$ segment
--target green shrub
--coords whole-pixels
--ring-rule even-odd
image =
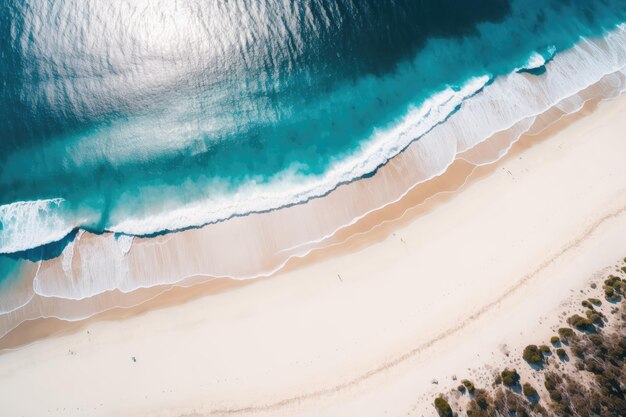
[[[535,397],[539,394],[538,393],[534,387],[528,383],[524,383],[522,387],[523,393],[526,397],[531,398]]]
[[[562,348],[558,348],[556,351],[557,354],[559,358],[565,358],[567,356],[566,351]]]
[[[545,345],[541,345],[540,344],[539,349],[544,356],[547,355],[549,355],[551,352],[551,350],[549,346]]]
[[[616,302],[620,300],[620,295],[613,293],[611,294],[605,294],[606,296],[607,301],[612,302]]]
[[[589,300],[593,305],[597,306],[601,306],[601,300],[600,300],[596,298],[589,298]]]
[[[570,328],[559,328],[558,333],[561,339],[566,341],[574,337],[575,335],[574,331]]]
[[[612,301],[619,298],[617,295],[619,294],[623,294],[626,287],[626,281],[624,281],[618,277],[614,276],[610,276],[606,281],[605,279],[603,288],[605,292],[605,296]]]
[[[600,325],[603,324],[604,315],[602,313],[592,310],[587,310],[585,313],[587,317],[587,319],[591,321],[592,323]]]
[[[496,385],[498,385],[502,384],[502,379],[501,375],[496,375],[495,380],[496,381],[494,381]]]
[[[593,309],[593,306],[590,301],[586,300],[583,300],[581,304],[582,304],[582,306],[586,308]]]
[[[437,411],[440,417],[453,417],[452,409],[446,399],[440,396],[435,399],[434,404]]]
[[[527,362],[531,364],[538,365],[543,363],[543,354],[536,345],[528,345],[523,352],[523,357]]]
[[[518,373],[517,373],[515,369],[509,370],[510,369],[506,369],[501,373],[502,383],[506,386],[511,387],[517,385],[520,379],[520,377]]]
[[[474,384],[470,381],[466,379],[465,379],[460,382],[467,388],[467,391],[471,394],[473,394],[475,390],[475,388]]]
[[[560,342],[560,338],[557,336],[552,336],[550,340],[550,342],[554,345],[558,345]]]
[[[583,331],[592,330],[594,327],[592,321],[577,314],[576,314],[572,316],[566,321],[577,329]]]
[[[457,389],[461,394],[464,394],[466,391],[466,387],[462,384],[458,386]]]

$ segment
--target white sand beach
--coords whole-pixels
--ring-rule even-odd
[[[356,225],[347,238],[292,264],[274,276],[178,304],[173,303],[119,320],[94,320],[78,328],[0,353],[0,414],[8,416],[357,416],[435,416],[432,404],[435,394],[456,385],[453,377],[503,360],[505,349],[515,353],[530,341],[547,337],[573,294],[586,287],[589,279],[626,256],[626,117],[626,96],[610,101],[591,105],[537,137],[525,136],[506,157],[491,166],[478,167],[458,191],[436,194],[417,207],[409,196],[389,210],[405,214],[393,220],[379,213]]]

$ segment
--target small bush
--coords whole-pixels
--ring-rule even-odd
[[[615,297],[615,295],[614,288],[611,286],[606,286],[606,284],[603,288],[605,295],[606,299]]]
[[[539,365],[543,363],[543,354],[536,345],[528,345],[523,352],[523,358],[529,363],[535,365]]]
[[[596,306],[601,306],[601,300],[600,300],[596,298],[589,298],[589,302]]]
[[[602,313],[592,310],[587,310],[585,313],[587,317],[587,319],[591,321],[593,323],[598,325],[602,325],[604,317]]]
[[[496,385],[498,385],[502,384],[502,379],[501,375],[496,375],[495,380],[496,381],[494,381]]]
[[[612,302],[616,302],[620,300],[620,295],[613,293],[611,294],[605,294],[607,301]]]
[[[466,379],[465,379],[460,382],[467,388],[467,391],[471,394],[473,394],[475,390],[475,388],[474,384],[470,381]]]
[[[465,394],[466,390],[467,390],[465,386],[461,384],[461,385],[458,386],[457,389],[461,394]]]
[[[603,288],[605,292],[605,296],[612,301],[619,298],[618,294],[623,294],[626,287],[626,281],[621,280],[620,278],[612,275],[604,281],[604,285]]]
[[[592,330],[594,327],[592,321],[577,314],[571,316],[567,321],[570,325],[574,326],[577,330],[581,331],[585,331]]]
[[[567,341],[575,336],[575,335],[574,331],[570,328],[559,328],[558,333],[561,339]]]
[[[520,377],[518,373],[517,373],[515,369],[509,370],[510,369],[505,369],[501,374],[502,382],[505,386],[510,387],[517,385],[520,379]]]
[[[559,358],[563,359],[564,358],[567,356],[566,351],[562,348],[558,348],[556,351],[557,354]]]
[[[452,409],[451,408],[447,400],[444,398],[440,396],[435,399],[434,404],[437,411],[440,417],[453,417]]]
[[[540,344],[539,349],[544,356],[547,355],[549,355],[551,352],[551,350],[549,346],[545,345],[541,345]]]
[[[582,304],[582,306],[586,308],[593,309],[593,306],[590,301],[586,300],[583,300],[581,304]]]
[[[551,343],[556,346],[557,345],[560,343],[560,338],[557,336],[552,336],[550,340]]]
[[[538,393],[534,387],[528,383],[524,383],[522,387],[523,393],[526,397],[531,398],[537,397]]]

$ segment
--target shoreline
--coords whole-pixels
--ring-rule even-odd
[[[21,322],[41,317],[57,317],[70,321],[84,319],[112,307],[127,308],[152,298],[163,288],[196,284],[219,277],[246,279],[273,275],[294,259],[309,255],[311,251],[332,244],[358,221],[400,199],[417,184],[431,183],[459,157],[474,165],[482,165],[499,159],[520,135],[542,126],[566,114],[578,111],[583,103],[594,98],[611,98],[626,86],[624,70],[609,52],[614,47],[621,51],[620,40],[626,33],[621,25],[609,37],[578,45],[549,63],[551,70],[541,77],[516,73],[497,79],[484,91],[467,100],[459,111],[395,157],[373,176],[341,186],[325,197],[276,211],[236,218],[229,221],[149,239],[134,238],[130,248],[128,238],[121,243],[111,234],[100,235],[82,234],[58,258],[40,263],[30,291],[30,301],[0,317],[0,336],[5,334]],[[522,94],[514,107],[502,106],[501,94]],[[608,60],[601,70],[587,64],[589,55]],[[28,295],[29,288],[18,298],[8,292],[4,301],[16,306]],[[572,79],[569,63],[586,75]],[[110,262],[100,262],[104,257]]]
[[[394,220],[368,219],[383,226],[354,237],[268,279],[116,321],[91,321],[75,332],[44,339],[0,354],[0,377],[7,382],[3,404],[11,415],[120,415],[148,415],[163,416],[239,414],[248,415],[365,415],[433,413],[431,393],[440,391],[431,378],[445,379],[470,357],[491,359],[502,342],[512,346],[526,333],[537,332],[537,320],[553,312],[595,272],[622,257],[626,243],[626,214],[601,222],[602,217],[626,208],[626,173],[620,160],[625,143],[618,138],[626,123],[618,117],[626,108],[625,96],[599,104],[593,112],[545,133],[549,139],[519,143],[519,153],[513,152],[456,192],[441,194],[416,208]],[[36,404],[22,402],[16,393],[29,391],[39,399]],[[61,372],[67,377],[65,385],[53,384]],[[442,329],[455,330],[442,340]],[[103,386],[102,380],[118,381]]]
[[[564,115],[555,121],[547,122],[547,126],[534,135],[525,134],[513,143],[505,156],[491,163],[476,166],[458,157],[442,174],[411,188],[402,198],[383,207],[372,211],[353,223],[341,228],[328,239],[324,240],[322,246],[312,248],[305,255],[292,257],[279,269],[272,274],[246,280],[237,280],[229,278],[197,276],[189,277],[178,284],[136,290],[133,294],[144,292],[150,294],[146,300],[127,307],[115,306],[84,319],[70,321],[53,317],[38,318],[24,322],[4,336],[0,338],[0,356],[6,350],[14,349],[46,337],[52,337],[81,329],[94,321],[105,320],[119,320],[146,313],[153,309],[167,308],[182,303],[251,285],[258,281],[270,279],[277,274],[287,273],[312,264],[329,257],[344,255],[385,239],[399,227],[443,204],[468,187],[491,174],[502,165],[530,147],[540,144],[577,121],[594,113],[600,104],[614,100],[624,99],[625,95],[613,99],[596,99],[587,101],[579,111]],[[199,283],[193,284],[194,279],[199,279]],[[123,297],[127,294],[119,294]]]

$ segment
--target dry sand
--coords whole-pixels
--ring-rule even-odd
[[[92,322],[75,332],[41,340],[0,355],[0,416],[174,416],[185,415],[366,416],[435,415],[431,404],[435,393],[455,385],[451,375],[504,360],[504,344],[513,352],[529,342],[547,338],[571,294],[585,287],[593,275],[626,255],[626,143],[622,134],[626,129],[626,97],[602,104],[591,114],[555,131],[547,141],[524,140],[516,151],[491,168],[480,169],[459,192],[438,195],[428,201],[428,208],[407,206],[402,217],[352,237],[339,248],[268,279],[121,320]]]

